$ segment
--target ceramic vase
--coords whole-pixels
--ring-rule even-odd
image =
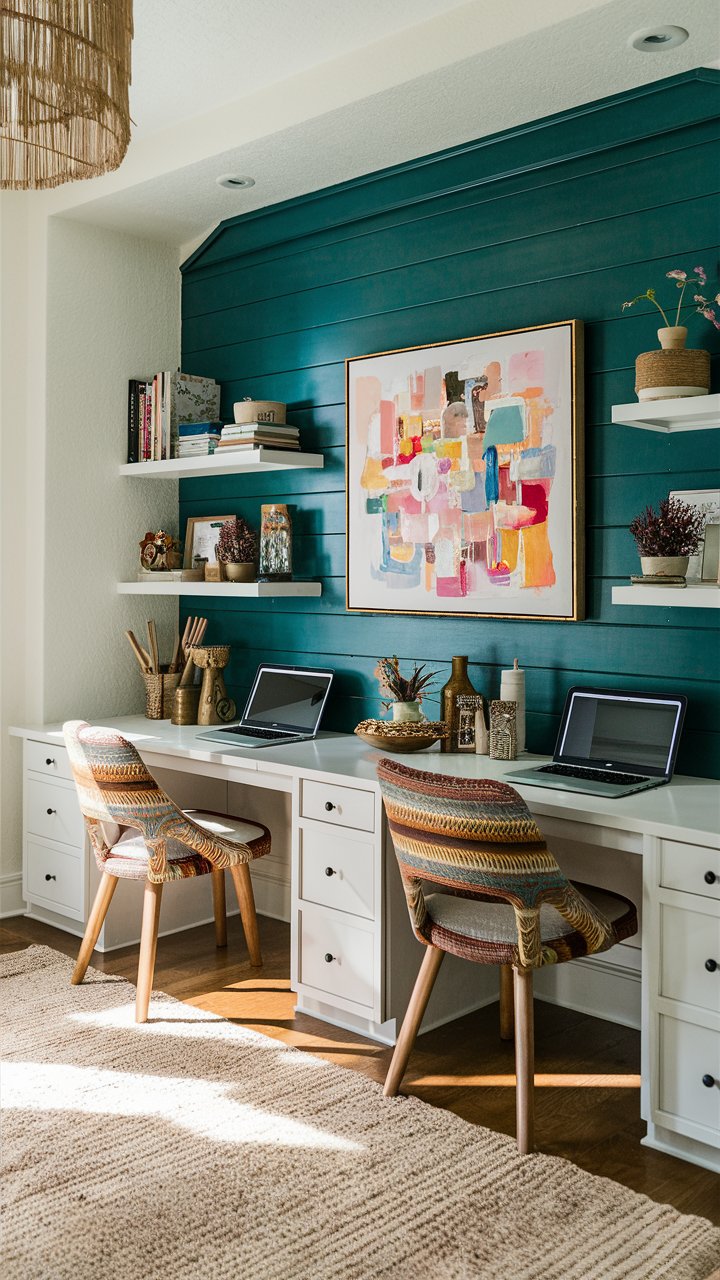
[[[640,556],[641,566],[643,575],[668,576],[685,576],[688,568],[689,556]]]
[[[658,329],[657,334],[660,345],[663,350],[680,350],[684,349],[688,331],[685,326],[676,325],[665,327]]]
[[[227,581],[248,583],[254,581],[256,567],[254,562],[230,562],[224,564],[225,577]]]
[[[418,722],[422,720],[422,715],[420,703],[416,700],[412,701],[398,702],[392,703],[391,707],[392,717],[393,721],[402,723],[413,722]]]

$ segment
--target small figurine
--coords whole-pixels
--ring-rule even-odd
[[[489,755],[491,759],[502,760],[513,760],[517,758],[516,739],[516,703],[511,701],[493,700],[490,705]]]
[[[175,539],[162,530],[155,532],[148,531],[140,544],[140,556],[142,568],[151,571],[169,571],[174,565],[170,563],[175,546]]]

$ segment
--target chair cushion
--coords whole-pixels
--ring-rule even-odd
[[[512,963],[517,945],[517,930],[515,910],[509,902],[475,899],[440,892],[426,895],[425,903],[431,923],[431,943],[466,958],[485,962]],[[586,940],[551,904],[541,904],[540,909],[540,926],[544,964],[587,954]],[[621,896],[593,886],[576,883],[574,888],[613,924],[618,941],[633,934],[637,929],[634,906]]]
[[[270,837],[266,829],[258,824],[248,822],[243,819],[204,811],[185,810],[186,815],[194,822],[212,834],[248,846],[254,858],[270,851]],[[137,829],[125,828],[103,864],[103,870],[119,878],[145,879],[147,875],[148,852],[143,837]],[[196,876],[210,872],[214,869],[207,859],[178,841],[171,839],[167,841],[168,880]]]

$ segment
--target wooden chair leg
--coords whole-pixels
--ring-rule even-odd
[[[427,946],[425,953],[396,1045],[384,1086],[383,1092],[386,1097],[396,1096],[407,1067],[408,1061],[440,967],[445,954],[441,949],[431,946]]]
[[[84,977],[118,882],[117,877],[103,872],[83,938],[75,967],[71,979],[71,984],[76,985],[81,983]]]
[[[245,864],[239,864],[230,868],[239,905],[240,913],[251,965],[255,967],[262,967],[262,960],[258,925],[249,866]]]
[[[513,973],[512,965],[499,965],[499,1005],[500,1039],[504,1041],[513,1041],[515,1025],[514,1018]]]
[[[534,1150],[534,1040],[533,975],[532,970],[522,970],[514,969],[516,1085],[516,1130],[518,1151],[522,1154],[528,1154]]]
[[[159,918],[163,885],[154,883],[147,880],[145,884],[140,948],[136,1000],[136,1023],[143,1023],[147,1021],[155,964]]]
[[[224,869],[217,869],[212,871],[212,884],[216,945],[219,949],[227,946],[226,895],[225,888],[225,874]]]

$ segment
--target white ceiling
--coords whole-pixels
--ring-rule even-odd
[[[457,7],[458,0],[329,0],[134,0],[133,80],[131,90],[131,113],[138,137],[168,127],[310,69]]]
[[[136,0],[132,112],[136,123],[128,156],[116,174],[47,192],[50,209],[71,217],[173,242],[187,252],[224,219],[718,60],[720,53],[718,0],[471,0],[462,5],[446,0],[334,0]],[[681,47],[651,56],[629,48],[627,38],[639,28],[674,22],[689,29],[690,39]],[[226,171],[252,175],[257,185],[245,191],[223,191],[214,179]]]

